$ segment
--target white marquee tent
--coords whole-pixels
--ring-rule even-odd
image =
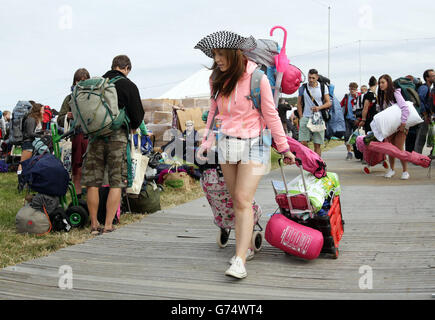
[[[160,99],[174,99],[197,98],[209,98],[210,96],[209,78],[211,74],[211,70],[203,68],[178,84],[174,87],[157,98]]]

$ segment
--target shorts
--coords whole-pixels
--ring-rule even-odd
[[[223,164],[228,163],[235,164],[239,162],[246,163],[250,161],[266,165],[270,162],[270,145],[265,144],[260,136],[257,137],[244,139],[230,136],[220,133],[218,136],[218,163]]]
[[[307,123],[308,125],[309,118],[305,117],[302,117],[299,124],[299,141],[302,142],[308,142],[313,141],[314,144],[324,145],[325,130],[324,130],[320,132],[310,132],[312,131],[307,128]]]
[[[79,133],[72,137],[72,174],[76,176],[78,169],[82,168],[83,161],[83,157],[85,154],[87,149],[88,143],[88,139],[86,139],[83,133]]]
[[[107,170],[110,188],[123,188],[127,187],[127,176],[128,172],[127,163],[127,137],[125,132],[123,129],[121,134],[114,134],[106,138],[98,138],[88,145],[88,151],[83,162],[81,185],[88,187],[99,187],[103,185],[105,170]]]
[[[24,151],[28,151],[33,152],[34,148],[32,142],[33,141],[24,141],[22,144],[22,150]]]

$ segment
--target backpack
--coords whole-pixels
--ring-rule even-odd
[[[158,185],[154,182],[145,182],[139,195],[128,194],[127,201],[127,205],[130,212],[142,214],[147,213],[149,214],[161,210],[160,198],[160,194],[164,188],[160,185]]]
[[[59,231],[63,231],[70,232],[71,226],[68,221],[68,219],[63,208],[59,206],[60,202],[58,197],[46,195],[46,194],[37,193],[37,194],[33,196],[29,204],[32,208],[41,212],[46,212],[50,220],[52,228],[51,231],[57,232]]]
[[[22,162],[22,172],[21,176],[24,184],[27,183],[31,189],[37,192],[53,196],[64,196],[67,192],[70,179],[69,174],[63,165],[61,161],[51,154],[47,153],[39,156],[34,156]]]
[[[100,77],[95,77],[85,80],[79,82],[74,88],[70,102],[71,109],[75,122],[75,126],[79,125],[85,134],[93,138],[100,136],[109,136],[115,130],[121,128],[124,124],[128,124],[129,121],[124,108],[119,110],[117,92],[115,87],[115,83],[124,77],[118,76],[111,79]]]
[[[414,106],[420,114],[420,105],[421,103],[420,98],[417,91],[419,86],[422,85],[417,81],[419,80],[412,80],[408,78],[404,77],[402,77],[395,80],[394,81],[394,87],[397,89],[401,88],[401,93],[405,101],[409,101],[413,103]]]
[[[29,112],[32,107],[31,103],[28,101],[18,101],[12,112],[12,115],[10,127],[10,137],[9,142],[14,145],[20,145],[23,141],[24,122]]]
[[[329,89],[329,93],[332,103],[332,105],[329,111],[331,118],[328,124],[327,128],[325,132],[325,138],[330,139],[333,137],[340,139],[345,135],[345,129],[346,131],[344,116],[343,111],[341,105],[339,101],[334,94],[334,89],[335,89],[334,85],[330,85]]]
[[[43,130],[50,130],[50,124],[53,117],[53,113],[50,107],[46,105],[47,106],[44,106],[43,124]]]
[[[275,57],[279,54],[280,50],[278,43],[276,41],[267,39],[257,39],[257,47],[253,50],[245,52],[244,53],[249,59],[257,64],[258,68],[253,72],[251,80],[251,92],[249,99],[253,101],[254,105],[259,111],[261,114],[261,101],[260,84],[262,76],[266,74],[272,89],[272,94],[274,95],[276,88],[276,80],[277,72],[275,62]],[[290,64],[289,65],[283,75],[280,88],[285,94],[291,94],[297,91],[302,80],[301,77],[301,71],[296,67]]]

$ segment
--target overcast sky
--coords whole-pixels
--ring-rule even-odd
[[[269,31],[274,25],[281,25],[288,31],[286,52],[291,62],[306,72],[311,68],[317,68],[323,75],[328,75],[328,5],[331,5],[331,45],[330,78],[336,85],[336,92],[339,97],[346,92],[350,81],[367,83],[371,75],[379,76],[388,72],[393,78],[410,74],[421,77],[425,69],[435,67],[435,0],[408,1],[402,0],[307,0],[303,1],[283,0],[236,0],[183,0],[179,1],[169,0],[150,1],[136,0],[71,0],[59,1],[51,0],[19,1],[0,0],[0,54],[3,68],[0,80],[0,110],[12,109],[18,100],[34,100],[59,110],[64,97],[69,93],[74,71],[82,67],[88,68],[92,76],[100,76],[110,68],[113,57],[119,54],[127,54],[132,60],[133,69],[128,77],[138,85],[142,99],[157,97],[204,66],[212,63],[201,51],[192,49],[196,43],[207,34],[220,30],[232,30],[245,36],[252,35],[256,38],[270,38]],[[283,33],[278,29],[273,38],[282,44]]]

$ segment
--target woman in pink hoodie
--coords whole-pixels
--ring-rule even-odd
[[[382,110],[396,103],[401,108],[401,125],[395,133],[386,139],[386,140],[402,150],[404,150],[407,133],[406,124],[409,114],[408,106],[402,96],[400,89],[395,89],[392,79],[389,75],[385,74],[380,77],[378,83],[379,83],[378,94],[379,104]],[[385,178],[392,178],[395,174],[395,158],[390,156],[389,157],[390,168],[385,175]],[[401,178],[403,180],[409,179],[409,174],[407,170],[407,162],[401,160],[403,171]]]
[[[254,252],[249,248],[254,224],[254,219],[252,209],[252,203],[258,184],[265,172],[266,167],[270,158],[270,142],[262,138],[262,132],[267,126],[270,131],[279,151],[284,157],[284,163],[289,164],[295,163],[295,157],[290,151],[278,113],[275,107],[271,88],[267,77],[263,76],[260,83],[261,97],[261,115],[249,98],[252,74],[257,67],[255,63],[247,59],[242,50],[251,50],[255,48],[256,42],[252,37],[245,38],[229,31],[219,31],[204,38],[195,46],[215,61],[212,67],[213,72],[210,78],[211,96],[211,104],[205,134],[197,155],[200,160],[205,161],[204,152],[209,151],[216,140],[212,127],[215,122],[218,126],[217,145],[219,160],[229,192],[233,200],[233,206],[235,213],[235,224],[236,254],[230,261],[231,265],[224,274],[238,278],[243,278],[247,276],[245,265],[246,261],[252,259]]]

